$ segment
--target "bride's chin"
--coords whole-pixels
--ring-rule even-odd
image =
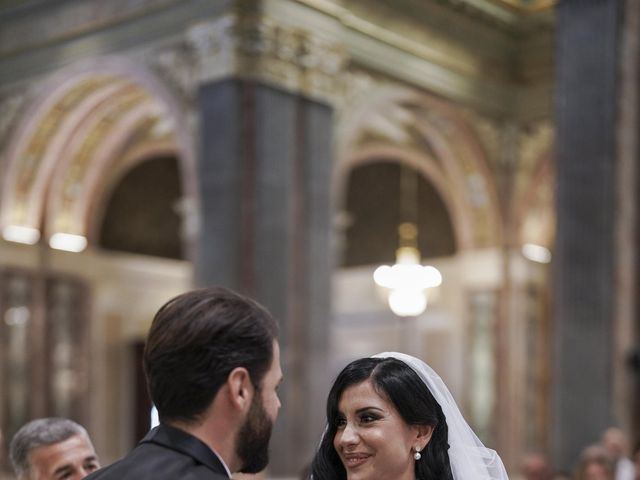
[[[367,477],[366,472],[351,472],[347,471],[347,480],[368,480],[368,475]]]

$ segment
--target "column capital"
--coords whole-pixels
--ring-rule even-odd
[[[324,40],[309,31],[283,24],[260,12],[237,9],[218,18],[201,22],[190,27],[186,33],[187,42],[193,49],[198,63],[198,83],[206,83],[226,77],[237,77],[261,81],[297,93],[332,103],[339,91],[347,61],[347,51],[340,44]]]

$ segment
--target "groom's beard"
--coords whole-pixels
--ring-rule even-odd
[[[265,469],[269,461],[269,454],[268,450],[273,424],[263,407],[261,399],[260,391],[256,391],[247,417],[239,432],[236,447],[236,452],[242,464],[241,473],[257,473]]]

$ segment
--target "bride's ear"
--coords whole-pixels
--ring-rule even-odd
[[[425,448],[429,442],[432,436],[434,431],[434,427],[429,425],[416,425],[416,441],[420,443],[421,449]]]

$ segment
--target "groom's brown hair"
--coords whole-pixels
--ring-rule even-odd
[[[170,300],[156,314],[149,332],[144,353],[144,366],[149,393],[158,410],[161,421],[171,420],[196,421],[209,406],[232,370],[239,367],[246,368],[255,387],[259,390],[263,377],[271,365],[273,353],[273,342],[278,332],[277,324],[265,308],[249,298],[221,287],[214,287],[187,292]]]

